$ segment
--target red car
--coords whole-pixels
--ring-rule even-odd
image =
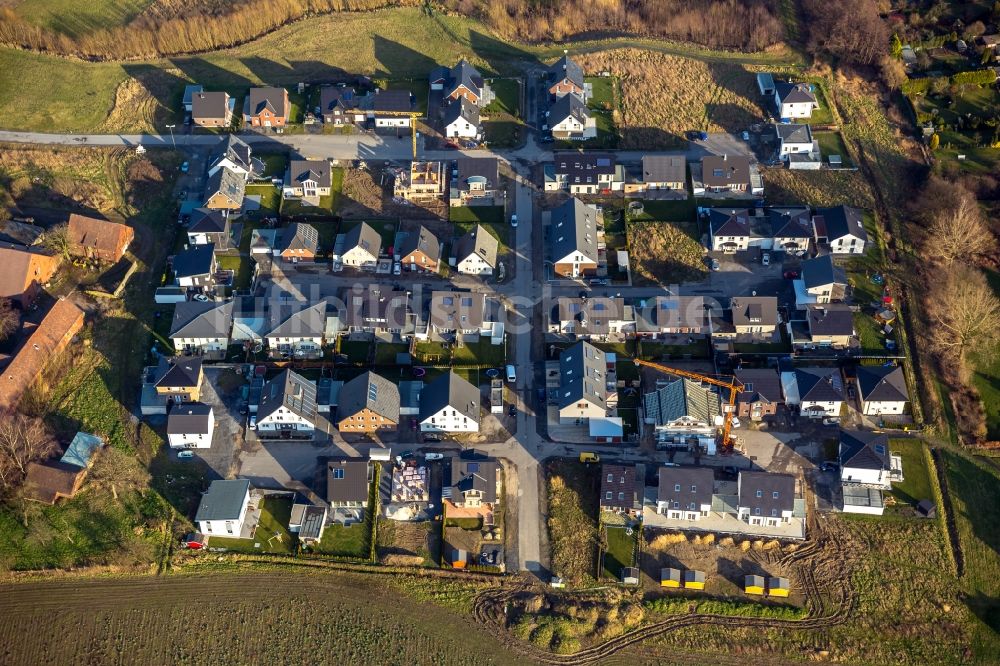
[[[784,271],[784,279],[797,279],[799,276],[799,271],[795,270]]]

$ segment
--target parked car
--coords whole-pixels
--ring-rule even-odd
[[[429,452],[424,455],[425,460],[430,461],[442,460],[444,457],[444,453],[433,452]]]
[[[702,141],[704,141],[708,140],[709,136],[707,132],[701,131],[698,134],[698,139]]]
[[[398,262],[394,262],[393,269],[393,274],[396,275],[400,275],[401,273],[401,263],[397,261]]]
[[[710,264],[711,270],[714,271],[719,271],[721,267],[721,265],[718,259],[714,258],[712,258]]]
[[[785,271],[783,275],[785,279],[796,279],[800,276],[799,271],[795,270],[789,270]]]
[[[512,228],[516,228],[518,225],[518,219],[516,214],[512,214],[510,220],[510,224]]]
[[[761,262],[763,266],[769,266],[770,262],[770,255],[768,252],[764,252],[763,254],[762,252]]]
[[[600,457],[598,454],[591,452],[581,452],[579,456],[580,462],[585,463],[595,463],[600,462]]]
[[[442,441],[442,437],[440,434],[432,433],[428,433],[423,436],[423,440],[425,441],[438,442]]]
[[[742,140],[747,142],[750,140],[750,136],[749,132],[745,131],[743,131],[741,136]]]
[[[256,429],[257,421],[257,416],[258,415],[254,414],[250,416],[249,427],[252,431]]]
[[[839,423],[839,418],[830,417],[822,418],[822,424],[825,426],[838,426],[840,422]]]
[[[188,161],[184,161],[180,167],[180,171],[183,173],[188,173],[189,171],[190,166]]]
[[[194,453],[189,450],[183,450],[178,453],[178,459],[190,459],[194,457]]]

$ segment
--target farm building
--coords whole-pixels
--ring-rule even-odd
[[[788,597],[790,592],[790,586],[788,578],[776,577],[768,577],[768,595],[774,597]]]
[[[744,588],[746,594],[757,595],[763,595],[765,590],[765,582],[763,577],[758,575],[747,575],[745,578]]]
[[[704,590],[705,586],[705,579],[706,577],[704,572],[695,570],[686,570],[684,573],[684,587],[688,589]]]
[[[682,578],[680,570],[675,568],[663,568],[661,571],[661,587],[680,588]]]

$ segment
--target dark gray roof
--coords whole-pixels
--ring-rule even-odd
[[[307,181],[311,181],[316,182],[318,187],[325,188],[331,187],[332,183],[332,174],[330,162],[327,160],[292,160],[287,171],[288,185],[294,184],[299,185]]]
[[[455,255],[459,263],[474,253],[492,267],[496,268],[499,242],[486,228],[478,224],[456,242]]]
[[[769,296],[759,296],[755,297],[735,297],[730,300],[730,308],[732,316],[733,326],[752,326],[756,325],[769,326],[775,326],[778,320],[777,305],[777,298]]]
[[[180,252],[174,256],[172,268],[176,277],[192,277],[210,274],[213,270],[214,244],[209,244],[196,246]]]
[[[705,306],[710,304],[701,296],[672,296],[658,296],[652,299],[646,299],[644,307],[636,306],[634,311],[638,331],[658,331],[665,328],[702,328],[707,325],[709,313]]]
[[[643,400],[646,417],[652,420],[657,425],[664,425],[684,417],[691,417],[702,423],[713,424],[716,417],[722,414],[722,404],[719,392],[711,386],[684,378],[659,380],[654,391],[644,394]]]
[[[775,369],[761,368],[763,369],[739,369],[734,372],[735,376],[744,385],[744,390],[738,394],[738,402],[766,402],[779,404],[783,403],[780,376]]]
[[[712,236],[741,237],[755,236],[750,221],[748,209],[726,209],[714,208],[709,210],[709,222]]]
[[[801,277],[807,289],[829,285],[838,284],[847,285],[846,274],[842,268],[834,264],[832,256],[828,254],[804,261],[801,265]]]
[[[259,421],[270,415],[279,408],[284,407],[300,417],[312,423],[316,418],[317,408],[315,383],[290,370],[286,369],[266,383],[263,388],[257,414]]]
[[[227,115],[229,102],[229,95],[225,92],[200,92],[192,95],[191,100],[193,118],[223,118]]]
[[[555,173],[566,175],[567,182],[572,185],[583,184],[597,184],[600,176],[614,175],[616,171],[616,159],[613,153],[589,152],[585,153],[575,152],[557,152],[553,159]]]
[[[244,503],[250,489],[250,481],[246,479],[234,479],[232,480],[214,480],[202,498],[196,514],[195,521],[238,520]]]
[[[374,372],[368,371],[348,381],[341,390],[337,414],[338,421],[354,415],[366,408],[377,414],[398,424],[400,415],[400,395],[397,385]]]
[[[451,472],[452,500],[460,500],[457,496],[474,490],[482,493],[482,502],[492,504],[497,502],[496,489],[500,466],[498,460],[478,455],[473,452],[463,452],[462,456],[454,456],[451,460]]]
[[[695,503],[694,510],[700,510],[702,505],[711,505],[714,491],[714,473],[711,467],[692,467],[664,466],[659,468],[659,480],[657,494],[657,500],[661,502],[668,502],[669,508],[674,508],[673,502],[677,502],[680,510],[691,510],[690,503]]]
[[[776,238],[812,238],[813,234],[810,217],[808,209],[784,208],[771,208],[768,212],[772,235]]]
[[[781,103],[793,103],[812,102],[814,105],[817,101],[815,96],[810,89],[809,84],[801,83],[775,82],[775,91]]]
[[[418,250],[433,261],[439,261],[441,246],[439,239],[428,229],[421,224],[418,231],[407,234],[399,246],[398,254],[404,258],[413,252]]]
[[[578,252],[595,263],[598,259],[597,236],[597,209],[585,204],[580,200],[574,197],[553,210],[551,214],[551,255],[553,260],[557,262],[574,252]]]
[[[220,145],[211,155],[210,164],[215,165],[225,157],[248,171],[258,175],[263,172],[263,165],[258,161],[253,160],[250,145],[234,134],[227,134]]]
[[[484,323],[487,311],[487,300],[484,292],[434,291],[431,295],[429,310],[429,321],[435,328],[443,330],[468,330],[480,328]]]
[[[843,395],[837,368],[797,368],[794,372],[800,400],[805,401],[828,402],[843,401]]]
[[[564,408],[580,401],[585,400],[602,407],[606,407],[607,397],[607,361],[605,352],[585,341],[582,341],[562,351],[559,358],[560,370],[559,407]]]
[[[728,155],[716,156],[710,155],[702,158],[702,183],[709,187],[729,187],[735,184],[748,184],[750,180],[750,157],[739,155]]]
[[[777,135],[781,141],[785,143],[810,144],[813,142],[813,138],[810,126],[808,124],[788,123],[775,124]]]
[[[455,410],[464,416],[478,423],[480,419],[480,389],[452,371],[449,371],[426,385],[421,393],[420,402],[420,421],[435,415],[443,409],[447,407]]]
[[[848,467],[873,470],[890,470],[889,444],[887,435],[868,431],[852,431],[842,430],[840,434],[839,451],[839,460],[842,467]]]
[[[202,357],[196,356],[187,357],[182,356],[168,358],[161,357],[154,375],[154,385],[161,387],[179,387],[186,388],[199,386],[201,375]]]
[[[326,298],[315,303],[291,312],[276,326],[264,336],[270,338],[310,338],[323,337],[326,331],[327,315],[332,306]],[[272,308],[276,311],[281,308]]]
[[[484,86],[484,79],[477,69],[471,65],[468,61],[463,58],[453,67],[448,72],[444,87],[445,96],[449,96],[459,87],[463,85],[476,95],[482,96],[482,90]]]
[[[380,112],[406,112],[414,110],[414,101],[410,91],[403,89],[389,89],[380,91],[371,97],[371,109],[377,113]]]
[[[283,229],[279,240],[277,249],[281,252],[288,250],[302,250],[314,254],[318,251],[319,238],[317,229],[311,225],[299,222],[296,222]]]
[[[891,402],[904,402],[908,400],[908,393],[902,367],[866,366],[858,366],[857,371],[857,380],[862,401]]]
[[[319,539],[325,523],[327,512],[325,507],[309,505],[304,508],[298,535],[299,539]]]
[[[224,196],[236,204],[242,204],[245,194],[245,189],[246,183],[243,176],[229,168],[223,167],[210,176],[206,185],[206,201],[213,196],[218,194]]]
[[[684,183],[686,179],[686,172],[687,166],[685,154],[669,154],[667,155],[646,155],[642,157],[642,182],[647,183],[676,182]]]
[[[604,335],[610,331],[610,322],[615,321],[622,321],[625,317],[626,306],[623,298],[596,297],[584,300],[576,297],[561,297],[557,299],[556,314],[560,322],[575,321],[575,333],[578,335],[586,333]]]
[[[471,125],[478,126],[480,122],[480,115],[479,106],[471,103],[464,96],[457,100],[453,101],[445,108],[444,121],[446,125],[450,124],[460,118],[464,119]]]
[[[752,515],[759,515],[763,517],[773,517],[772,510],[777,511],[776,515],[780,517],[782,512],[790,512],[794,509],[795,491],[795,479],[792,475],[763,472],[759,471],[739,471],[739,507],[748,507]],[[755,509],[760,509],[760,514],[756,513]]]
[[[175,405],[169,413],[167,421],[167,434],[209,434],[209,418],[212,413],[212,407],[202,403],[192,402]]]
[[[499,171],[499,161],[494,157],[477,157],[475,158],[459,158],[455,160],[455,166],[457,170],[458,179],[464,189],[470,178],[484,179],[489,187],[496,188],[500,186]]]
[[[405,328],[410,322],[411,307],[409,293],[403,290],[395,291],[378,284],[370,284],[366,290],[359,285],[345,291],[343,296],[344,308],[340,314],[341,325],[349,327],[373,327],[400,330]]]
[[[257,115],[267,107],[277,116],[286,116],[285,100],[286,92],[284,88],[270,87],[265,88],[251,88],[249,92],[249,111],[251,115]]]
[[[362,458],[331,458],[327,464],[327,502],[367,502],[369,498],[369,461]],[[342,470],[342,474],[333,472],[335,470]]]
[[[863,225],[861,210],[842,205],[830,208],[819,208],[815,209],[814,222],[817,235],[826,237],[830,242],[851,234],[867,242],[868,237]]]
[[[328,86],[322,86],[320,94],[320,107],[322,113],[329,113],[338,107],[344,110],[358,109],[359,105],[359,99],[354,88],[350,87]]]
[[[373,257],[378,257],[381,249],[381,237],[377,231],[366,222],[361,222],[350,229],[345,233],[344,238],[343,252],[345,253],[351,249],[356,247],[360,247],[370,253]]]
[[[568,80],[576,86],[583,89],[585,81],[584,73],[582,67],[577,63],[566,55],[564,56],[551,65],[548,71],[550,84],[558,83],[564,80]]]
[[[550,127],[560,123],[568,118],[572,117],[581,125],[585,124],[590,115],[587,106],[575,95],[565,95],[558,98],[551,106],[549,112],[548,123]]]
[[[233,307],[233,301],[227,301],[221,304],[212,302],[188,301],[176,304],[169,337],[174,338],[209,338],[228,337],[232,327]]]
[[[809,330],[812,335],[850,335],[854,333],[853,313],[847,304],[831,303],[827,304],[811,304],[807,306],[807,319]]]
[[[635,465],[603,464],[601,468],[601,483],[600,504],[603,507],[632,509],[637,501],[637,487],[645,485],[637,481]],[[619,500],[619,493],[624,493],[624,497]],[[608,492],[612,493],[611,498],[606,497]]]
[[[220,210],[204,208],[198,208],[193,211],[190,224],[187,230],[188,232],[203,233],[223,233],[226,229],[228,219],[226,215]]]

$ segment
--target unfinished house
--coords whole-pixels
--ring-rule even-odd
[[[394,187],[394,196],[408,200],[430,200],[442,197],[445,193],[446,177],[443,161],[412,161],[408,169],[400,171],[396,176]]]

